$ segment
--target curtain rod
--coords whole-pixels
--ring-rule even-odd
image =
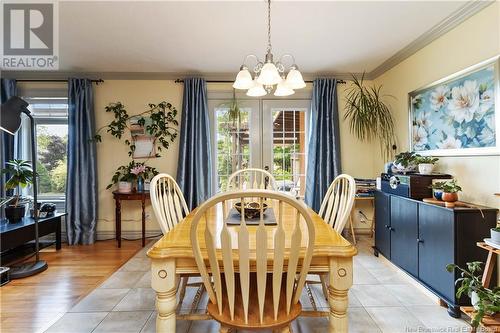
[[[69,80],[61,79],[16,79],[17,82],[66,82]],[[89,80],[92,82],[97,84],[102,83],[105,81],[102,79],[96,79],[94,80]]]
[[[206,80],[207,83],[232,83],[235,81],[223,80]],[[185,81],[182,79],[177,79],[176,78],[175,83],[182,83]],[[342,84],[346,84],[346,81],[344,80],[337,80],[337,83]],[[309,83],[313,83],[313,81],[309,80],[307,80],[303,82]]]

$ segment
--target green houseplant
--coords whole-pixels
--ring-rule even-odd
[[[12,190],[16,189],[16,192],[12,199],[3,204],[6,204],[5,211],[5,215],[10,223],[15,223],[20,222],[25,215],[26,211],[26,204],[29,203],[29,199],[21,197],[21,189],[31,185],[33,181],[33,172],[31,164],[29,161],[15,159],[6,163],[7,167],[1,170],[1,174],[7,174],[9,177],[5,185],[5,190]]]
[[[420,174],[424,174],[427,175],[432,174],[433,168],[434,170],[434,165],[436,164],[439,159],[431,156],[419,156],[415,159],[418,165],[418,170]]]
[[[110,184],[105,189],[110,189],[113,185],[118,184],[118,192],[132,192],[132,182],[138,179],[138,174],[134,173],[137,170],[141,169],[140,176],[144,178],[144,179],[148,179],[153,176],[157,175],[159,173],[154,167],[146,166],[144,162],[131,161],[128,165],[119,166],[112,177]]]
[[[447,181],[445,181],[442,185],[442,192],[443,190],[442,200],[446,202],[452,203],[457,201],[458,199],[458,192],[462,191],[462,188],[460,187],[455,179]]]
[[[453,272],[457,269],[460,273],[460,277],[456,281],[456,285],[459,287],[455,296],[460,297],[464,294],[468,295],[475,310],[475,313],[471,323],[472,327],[477,327],[485,315],[492,315],[500,311],[500,287],[496,287],[492,289],[487,288],[482,285],[481,276],[480,274],[482,269],[483,262],[468,262],[465,269],[453,264],[449,264],[445,267],[449,272]]]
[[[403,172],[401,173],[411,172],[415,170],[418,164],[418,158],[421,157],[421,156],[413,152],[402,152],[398,154],[395,157],[393,164],[393,172]]]
[[[395,139],[394,128],[394,122],[389,107],[383,100],[386,96],[381,93],[382,86],[374,87],[366,87],[363,82],[364,78],[364,72],[360,80],[354,75],[352,75],[352,85],[347,90],[346,103],[344,119],[349,122],[350,130],[359,140],[367,142],[377,138],[380,142],[382,156],[388,160],[391,158]]]

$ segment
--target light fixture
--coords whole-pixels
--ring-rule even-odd
[[[260,60],[256,55],[252,54],[246,56],[233,85],[235,89],[247,90],[247,95],[256,97],[265,95],[273,90],[275,85],[278,85],[274,94],[276,96],[287,96],[294,93],[293,89],[300,89],[306,86],[298,67],[295,63],[295,58],[290,54],[285,54],[279,58],[279,60],[275,62],[273,58],[271,40],[271,0],[268,0],[267,17],[268,39],[267,51],[264,62]],[[254,76],[254,81],[246,63],[248,58],[254,58],[257,63],[253,68]],[[292,58],[292,63],[287,74],[286,69],[282,61],[286,57]],[[281,77],[286,77],[285,82]]]
[[[21,125],[21,113],[26,114],[30,120],[31,130],[31,155],[33,176],[33,213],[35,240],[35,261],[28,262],[17,265],[10,268],[10,279],[22,278],[37,274],[47,269],[47,261],[40,260],[39,251],[39,223],[37,195],[37,180],[35,134],[35,124],[34,119],[31,113],[28,109],[29,104],[25,101],[17,96],[13,96],[0,106],[0,129],[12,135],[17,132]]]
[[[293,95],[295,92],[294,90],[290,88],[290,87],[285,80],[281,80],[281,82],[279,82],[276,89],[274,93],[275,96],[279,96],[281,97]]]

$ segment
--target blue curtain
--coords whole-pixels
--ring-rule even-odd
[[[95,242],[96,238],[97,214],[97,183],[96,150],[95,143],[91,140],[95,132],[93,96],[92,82],[87,79],[73,79],[68,80],[68,162],[66,196],[66,210],[67,214],[66,223],[67,236],[69,245],[82,244],[91,244]]]
[[[212,193],[211,179],[212,173],[212,166],[210,136],[210,131],[206,84],[205,80],[198,78],[184,79],[184,88],[182,114],[180,133],[180,145],[179,160],[177,174],[177,181],[184,195],[187,204],[190,210],[196,207],[210,197]]]
[[[317,212],[318,212],[325,194],[332,181],[341,172],[340,155],[340,144],[339,121],[337,99],[337,83],[335,79],[316,79],[313,84],[313,93],[311,105],[309,140],[307,165],[306,186],[305,200],[307,204]]]
[[[1,141],[0,146],[0,169],[4,169],[6,161],[12,160],[15,156],[15,137],[5,132],[0,130],[0,137]],[[6,102],[10,97],[17,95],[17,87],[15,79],[3,79],[3,77],[0,81],[1,98],[0,103],[2,104]],[[4,197],[8,194],[11,194],[5,192],[4,185],[8,175],[4,175],[0,177],[0,197]],[[0,214],[3,214],[3,210],[2,208]]]

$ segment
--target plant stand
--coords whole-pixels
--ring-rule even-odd
[[[484,249],[488,251],[488,257],[486,262],[482,279],[482,283],[484,287],[488,287],[490,285],[492,274],[494,270],[495,264],[497,260],[497,255],[500,255],[500,250],[492,247],[483,242],[478,242],[477,246]],[[486,331],[491,332],[500,332],[500,313],[498,313],[493,316],[484,316],[480,324]],[[470,306],[460,308],[463,313],[471,319],[474,315],[474,308]],[[476,332],[476,329],[473,328],[471,332]]]

